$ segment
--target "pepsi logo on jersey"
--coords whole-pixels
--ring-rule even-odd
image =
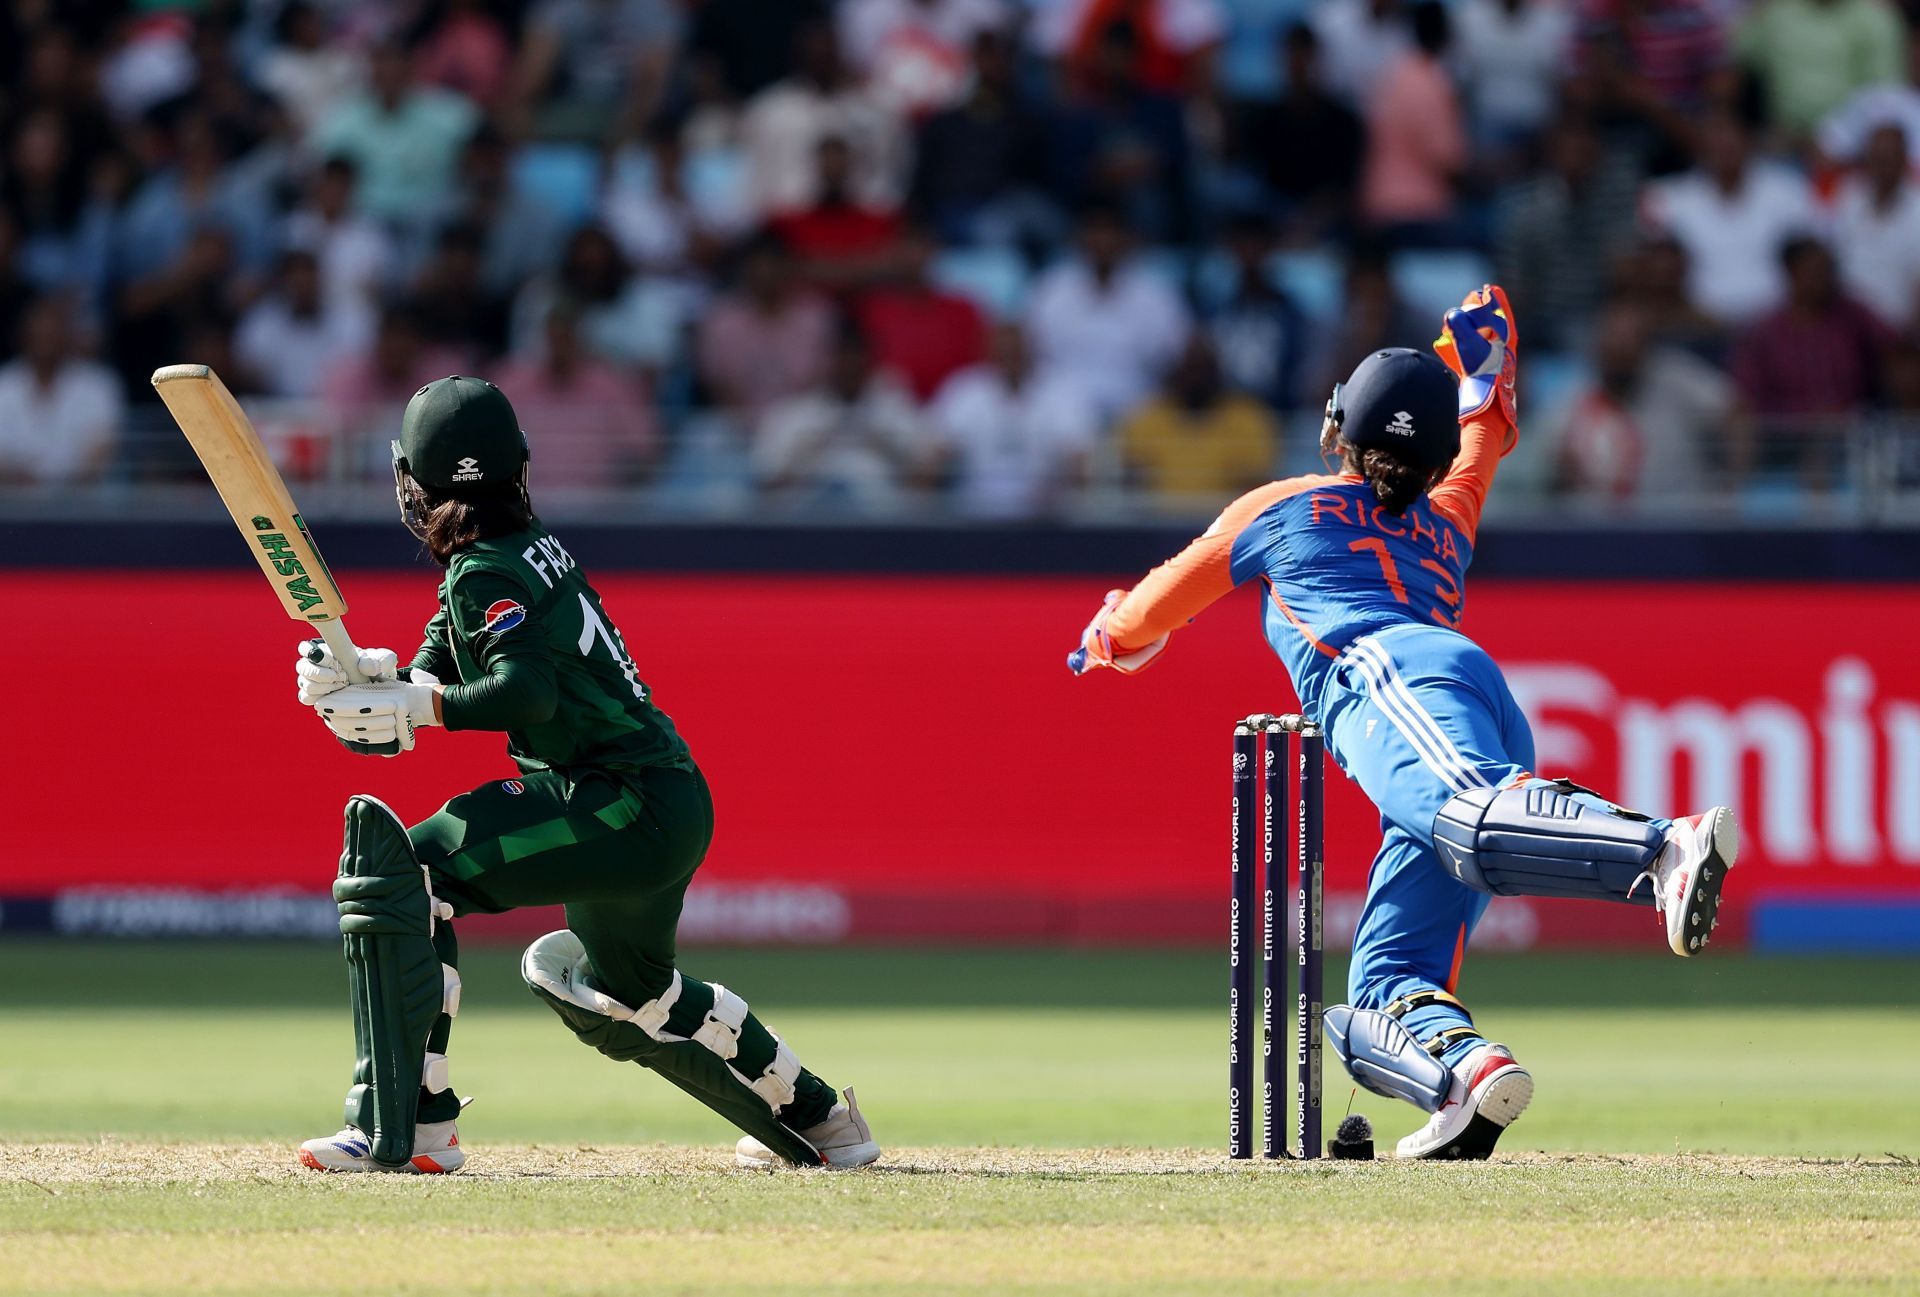
[[[484,628],[485,633],[503,633],[520,625],[526,619],[526,610],[522,605],[512,600],[499,600],[489,606],[485,613]]]

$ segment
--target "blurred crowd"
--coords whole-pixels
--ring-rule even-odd
[[[459,370],[499,381],[534,436],[536,490],[630,490],[687,503],[881,515],[937,501],[972,519],[1050,517],[1094,483],[1178,507],[1308,467],[1327,390],[1372,348],[1430,340],[1445,301],[1493,276],[1512,291],[1523,335],[1524,488],[1611,505],[1699,489],[1834,488],[1863,429],[1920,422],[1920,34],[1887,0],[129,0],[0,0],[0,483],[47,487],[191,476],[177,437],[159,435],[147,374],[182,359],[212,364],[257,413],[296,478],[378,474],[398,406],[425,380]]]

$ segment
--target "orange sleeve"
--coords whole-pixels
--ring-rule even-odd
[[[1231,558],[1234,541],[1252,522],[1273,505],[1315,485],[1338,480],[1330,477],[1307,476],[1270,483],[1243,495],[1228,506],[1207,530],[1177,555],[1152,570],[1125,597],[1110,616],[1106,628],[1117,649],[1141,648],[1193,620],[1200,612],[1232,591]]]
[[[1461,423],[1461,450],[1442,482],[1428,494],[1434,509],[1459,526],[1470,544],[1474,542],[1485,498],[1494,480],[1499,461],[1517,445],[1518,429],[1504,416],[1497,401],[1484,412]]]

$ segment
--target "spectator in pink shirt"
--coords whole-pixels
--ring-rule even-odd
[[[418,388],[436,378],[464,371],[468,358],[458,351],[427,345],[419,319],[408,306],[389,307],[382,316],[371,346],[330,364],[320,386],[320,396],[332,412],[351,423],[361,419],[385,417],[404,405]]]
[[[562,299],[549,310],[544,322],[543,343],[536,354],[515,354],[498,377],[498,385],[510,396],[536,447],[535,485],[540,489],[618,486],[642,478],[658,454],[658,431],[641,385],[586,350],[581,343],[578,309]]]
[[[719,299],[705,314],[698,340],[698,371],[717,402],[734,413],[752,420],[774,402],[813,388],[825,374],[834,334],[833,312],[827,301],[799,288],[791,258],[776,240],[765,236],[751,244],[742,257],[736,290]]]
[[[1460,102],[1442,59],[1448,42],[1448,19],[1439,3],[1421,3],[1411,12],[1415,46],[1390,64],[1367,103],[1369,149],[1362,181],[1362,212],[1367,221],[1401,241],[1440,242],[1455,213],[1454,181],[1466,161],[1467,141]]]
[[[1884,358],[1895,338],[1871,311],[1841,292],[1834,255],[1818,240],[1803,236],[1789,240],[1780,255],[1788,281],[1787,301],[1776,311],[1759,319],[1738,341],[1733,360],[1733,374],[1742,394],[1761,421],[1763,463],[1778,465],[1798,459],[1809,478],[1824,479],[1836,467],[1833,443],[1848,417],[1859,413],[1880,393]]]
[[[481,105],[497,104],[506,89],[512,65],[512,51],[505,28],[481,0],[441,0],[415,52],[416,74],[422,82],[451,90]]]

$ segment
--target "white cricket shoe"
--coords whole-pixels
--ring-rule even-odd
[[[1656,909],[1664,918],[1668,944],[1675,954],[1686,958],[1706,946],[1715,926],[1726,875],[1736,861],[1738,850],[1737,827],[1731,810],[1723,805],[1699,815],[1677,819],[1651,869],[1643,876],[1653,882]]]
[[[1503,1132],[1529,1105],[1535,1087],[1530,1073],[1517,1063],[1505,1045],[1490,1043],[1473,1050],[1453,1071],[1449,1098],[1422,1129],[1397,1141],[1396,1157],[1407,1159],[1456,1160],[1487,1160]]]
[[[457,1137],[455,1120],[416,1125],[412,1156],[408,1163],[398,1166],[384,1166],[372,1160],[369,1136],[349,1125],[334,1136],[306,1141],[299,1149],[299,1159],[303,1165],[318,1171],[439,1174],[455,1172],[464,1164],[465,1156]]]
[[[821,1123],[796,1132],[820,1153],[826,1166],[836,1169],[849,1169],[869,1165],[879,1158],[881,1150],[858,1106],[854,1091],[850,1087],[843,1092],[844,1101],[835,1105]],[[785,1165],[785,1160],[753,1136],[744,1136],[736,1144],[735,1163],[741,1167],[763,1169]]]

